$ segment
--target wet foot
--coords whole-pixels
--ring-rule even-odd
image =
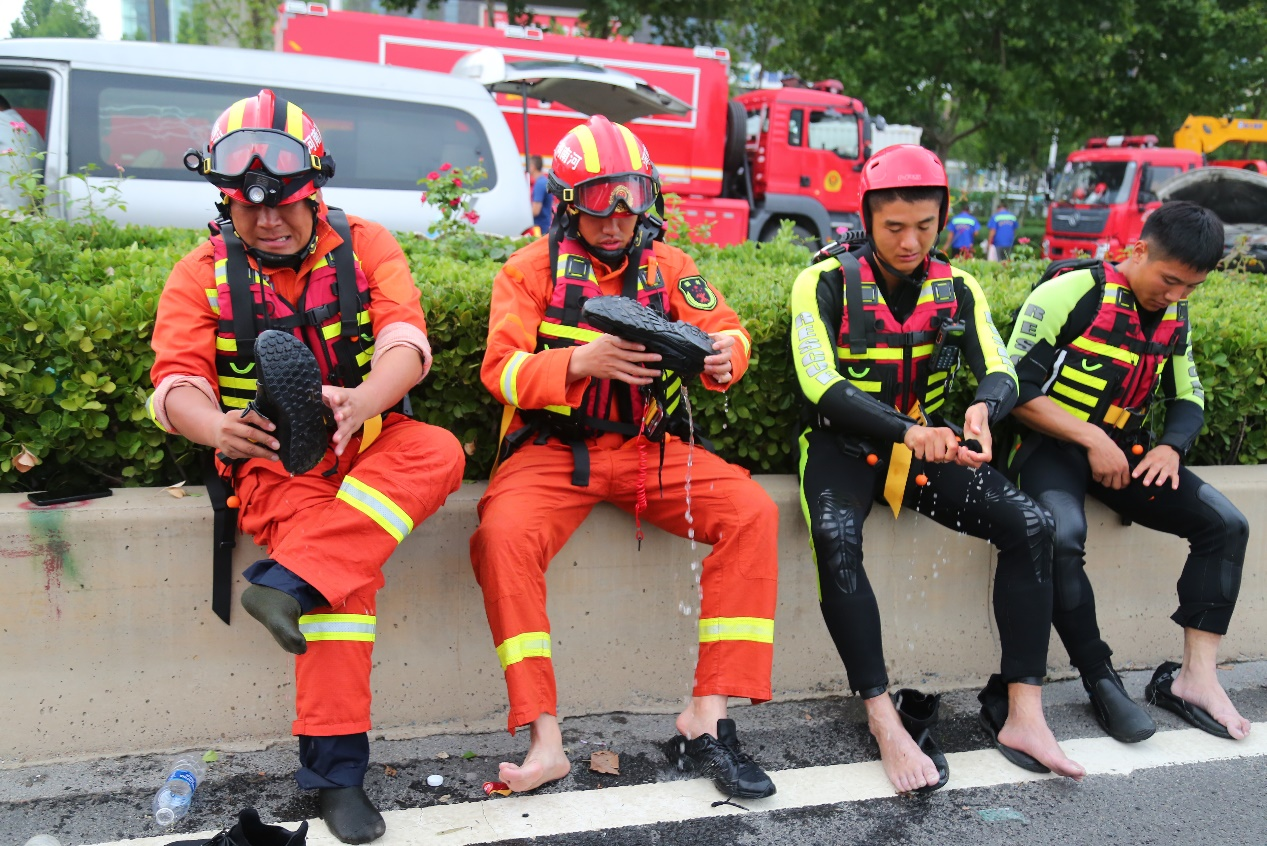
[[[884,772],[898,793],[908,793],[925,786],[937,784],[940,778],[935,764],[919,747],[901,723],[900,717],[894,709],[891,718],[884,715],[872,715],[869,720],[869,728],[879,747]],[[886,693],[881,699],[888,700]]]
[[[1028,754],[1056,774],[1080,781],[1086,774],[1085,768],[1068,758],[1060,747],[1042,716],[1037,721],[1010,714],[999,734],[999,743]]]
[[[1205,710],[1218,722],[1223,725],[1234,739],[1243,739],[1249,734],[1251,723],[1241,716],[1220,684],[1213,670],[1207,673],[1194,671],[1190,673],[1186,664],[1172,682],[1171,691],[1174,695]]]
[[[525,792],[533,790],[547,783],[563,778],[569,774],[571,765],[560,747],[558,750],[530,750],[522,765],[506,762],[501,763],[499,769],[499,778],[514,792]]]

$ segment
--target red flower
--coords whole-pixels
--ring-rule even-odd
[[[474,211],[469,211],[464,215],[466,219],[469,223],[474,224],[478,223],[480,218],[478,214]]]
[[[439,178],[439,174],[434,171],[428,172],[427,179],[430,180],[436,180]]]
[[[421,203],[426,204],[428,196],[428,193],[424,191],[424,192],[421,193]]]
[[[453,168],[451,164],[446,162],[442,164],[440,168],[441,172],[446,172]]]
[[[1018,239],[1018,243],[1023,245],[1027,245],[1030,243],[1030,239],[1027,237],[1022,237]]]
[[[461,179],[455,179],[457,178],[453,179],[453,183],[454,187],[458,187],[459,189],[462,185],[462,183]]]
[[[460,198],[453,198],[450,202],[450,206],[455,208],[459,206],[461,202]]]

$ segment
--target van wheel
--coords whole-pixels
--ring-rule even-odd
[[[728,103],[726,137],[723,159],[723,168],[726,173],[733,173],[745,164],[746,150],[747,124],[747,113],[743,104],[733,100]]]

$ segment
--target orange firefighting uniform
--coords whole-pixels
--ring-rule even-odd
[[[597,502],[608,501],[632,514],[638,494],[639,438],[608,432],[586,441],[590,455],[589,486],[574,487],[572,448],[556,439],[525,443],[500,465],[479,505],[480,524],[470,541],[473,569],[481,588],[498,658],[506,675],[510,704],[508,727],[512,733],[544,713],[558,714],[544,576],[549,563]],[[691,479],[692,524],[686,520],[685,496],[688,444],[667,435],[661,496],[657,476],[658,444],[647,444],[646,520],[682,538],[694,527],[694,539],[714,547],[703,561],[699,652],[694,695],[727,695],[769,700],[777,571],[777,507],[747,472],[698,447],[694,452]],[[482,383],[510,409],[508,432],[525,425],[517,410],[579,405],[589,379],[567,384],[566,373],[573,347],[536,352],[537,334],[554,286],[547,238],[543,237],[513,255],[494,280],[487,348],[481,372]],[[750,340],[734,313],[710,286],[715,301],[707,310],[694,305],[683,289],[693,285],[699,303],[699,275],[693,261],[681,250],[655,242],[655,254],[669,294],[669,317],[694,323],[708,332],[734,334],[732,383],[747,369]],[[603,293],[620,294],[623,266],[610,270],[595,259],[593,269]],[[724,391],[726,385],[703,376],[706,388]],[[616,381],[613,391],[628,388]]]
[[[376,625],[375,594],[384,583],[382,566],[402,539],[419,523],[435,512],[461,483],[465,454],[450,432],[394,413],[386,416],[380,435],[361,453],[359,435],[351,440],[332,475],[325,475],[336,463],[333,450],[310,472],[291,478],[279,463],[253,458],[235,469],[235,489],[241,501],[238,526],[268,550],[268,555],[323,594],[330,606],[313,609],[298,621],[309,645],[305,654],[296,657],[296,735],[327,736],[365,732],[371,727],[369,678]],[[216,289],[213,249],[208,242],[184,257],[172,271],[160,299],[152,343],[157,356],[151,375],[157,390],[152,408],[157,423],[174,432],[162,406],[167,390],[181,383],[197,387],[218,403],[215,355],[218,308],[210,299]],[[379,225],[349,215],[354,251],[371,286],[370,312],[378,356],[393,346],[426,347],[425,321],[406,258],[390,232]],[[268,280],[285,300],[298,304],[312,267],[342,241],[324,219],[319,219],[317,246],[298,269],[267,269]]]

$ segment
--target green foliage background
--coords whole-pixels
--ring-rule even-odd
[[[166,436],[148,421],[144,407],[153,355],[148,344],[158,297],[170,267],[203,237],[198,231],[72,224],[34,217],[10,222],[0,245],[0,492],[35,490],[60,484],[167,485],[186,479],[199,482],[195,448],[182,438]],[[748,375],[724,395],[697,389],[691,394],[696,414],[722,455],[760,473],[792,473],[799,393],[791,366],[787,306],[790,284],[809,256],[804,249],[782,241],[725,248],[691,246],[700,267],[742,317],[753,338],[753,363]],[[493,456],[500,408],[479,382],[491,279],[517,242],[468,234],[436,241],[401,235],[421,292],[436,360],[432,375],[411,395],[417,418],[452,430],[469,449],[468,479],[486,478]],[[1190,457],[1193,464],[1267,462],[1267,333],[1261,316],[1267,313],[1267,290],[1259,277],[1214,273],[1192,301],[1200,374],[1207,390],[1207,427]],[[971,261],[967,267],[984,285],[1005,338],[1010,318],[1043,268],[1040,261],[1018,261],[1007,266]],[[18,473],[12,462],[25,446],[44,462],[25,476]],[[961,378],[955,398],[960,409],[972,386]]]

